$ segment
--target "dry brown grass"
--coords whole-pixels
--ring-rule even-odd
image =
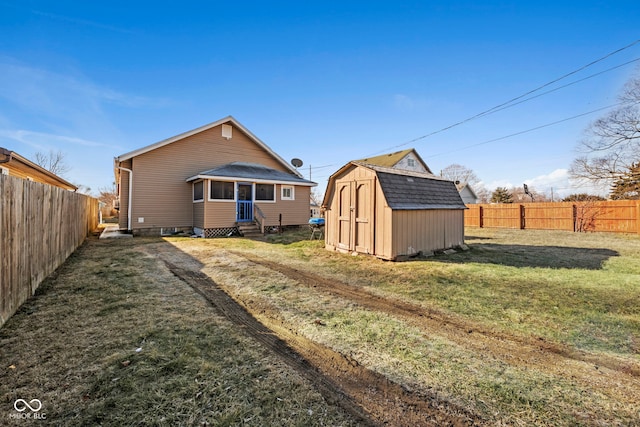
[[[199,267],[268,323],[272,316],[298,333],[331,347],[409,388],[435,391],[443,400],[455,402],[486,419],[488,424],[530,425],[633,425],[640,418],[640,382],[638,377],[640,362],[640,308],[636,302],[640,299],[640,241],[637,237],[524,231],[474,230],[470,251],[406,263],[388,263],[368,257],[355,257],[325,251],[320,242],[295,242],[291,239],[267,243],[236,239],[199,241],[172,239],[172,243],[200,263]],[[376,297],[419,305],[433,320],[412,319],[393,310],[380,310],[360,304],[312,283],[304,284],[251,259],[256,257],[333,280]]]
[[[217,425],[355,425],[355,421],[334,406],[330,406],[301,376],[267,352],[226,319],[216,314],[202,297],[170,273],[158,259],[143,249],[148,246],[158,244],[159,240],[135,238],[125,240],[89,241],[76,252],[0,330],[0,425],[25,422],[13,418],[17,413],[12,406],[17,399],[39,399],[44,406],[39,413],[51,425]]]

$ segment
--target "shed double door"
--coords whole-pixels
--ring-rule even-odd
[[[338,248],[345,250],[363,253],[372,253],[371,248],[371,244],[373,236],[372,221],[373,214],[372,205],[372,180],[358,180],[338,183]]]

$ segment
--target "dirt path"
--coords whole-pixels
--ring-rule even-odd
[[[172,272],[207,298],[214,307],[315,384],[329,402],[338,404],[365,422],[378,425],[483,425],[488,423],[481,416],[427,389],[410,390],[363,366],[351,358],[297,334],[295,327],[284,322],[278,310],[263,301],[233,299],[207,275],[201,271],[209,260],[220,256],[220,249],[213,249],[215,254],[207,249],[188,254],[164,245],[153,254],[160,257]],[[369,310],[388,314],[422,330],[425,337],[441,337],[486,358],[521,368],[538,370],[564,380],[583,384],[586,389],[597,389],[619,402],[637,405],[637,390],[640,385],[640,367],[636,363],[601,354],[592,354],[534,337],[519,336],[493,330],[451,315],[406,301],[374,294],[366,289],[297,269],[282,262],[264,258],[238,250],[230,251],[223,251],[242,263],[250,263],[264,269],[264,275],[283,275],[299,284],[326,295],[333,295]]]
[[[303,285],[347,299],[367,309],[386,313],[400,318],[412,325],[421,328],[426,335],[435,334],[481,354],[513,365],[550,372],[561,377],[568,378],[615,393],[623,401],[637,392],[637,388],[640,384],[640,366],[627,360],[623,361],[610,356],[590,354],[539,338],[512,335],[480,327],[477,323],[471,323],[438,311],[400,300],[387,298],[373,294],[365,289],[296,269],[277,262],[235,251],[234,255],[244,258],[251,262],[278,272]]]
[[[171,272],[190,286],[210,302],[213,308],[239,326],[247,333],[315,384],[328,402],[339,405],[351,413],[365,424],[378,425],[411,426],[467,426],[484,424],[482,419],[433,394],[408,390],[397,384],[391,382],[385,377],[364,367],[340,354],[293,332],[274,317],[268,317],[273,320],[264,326],[249,313],[250,307],[244,307],[228,295],[210,278],[205,274],[187,267],[172,255],[165,252],[160,257]]]

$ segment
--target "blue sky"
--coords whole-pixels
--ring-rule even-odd
[[[152,2],[0,1],[0,145],[31,158],[36,151],[62,150],[71,169],[65,178],[96,190],[113,182],[113,157],[231,115],[287,160],[297,156],[306,162],[300,171],[320,184],[317,191],[324,192],[328,176],[350,160],[413,147],[436,173],[454,162],[472,169],[488,189],[527,183],[538,191],[564,195],[584,190],[569,183],[566,172],[576,155],[575,148],[587,125],[605,112],[594,113],[510,138],[498,139],[614,104],[622,85],[639,70],[640,42],[543,90],[602,73],[578,83],[487,116],[472,120],[443,132],[438,131],[522,95],[640,39],[640,1],[540,1],[536,2],[476,1],[322,1]]]

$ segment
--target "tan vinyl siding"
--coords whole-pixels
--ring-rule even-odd
[[[265,202],[257,201],[255,202],[266,217],[264,225],[269,226],[279,225],[279,215],[282,214],[282,225],[297,225],[308,224],[310,216],[310,187],[295,186],[295,200],[281,200],[281,186],[279,183],[276,187],[276,203],[270,202]]]
[[[133,159],[134,183],[132,222],[132,229],[156,227],[188,227],[194,224],[194,214],[191,183],[187,183],[186,179],[208,169],[236,161],[258,163],[277,170],[286,170],[271,155],[238,129],[234,127],[233,136],[229,141],[222,137],[221,125],[212,128],[139,155]],[[225,228],[235,221],[235,207],[230,208],[226,207],[211,221]],[[212,218],[214,213],[207,208],[206,223]],[[127,178],[127,173],[123,171],[121,186]],[[230,214],[229,218],[221,218],[222,214]],[[144,218],[144,222],[140,223],[138,218]],[[124,185],[122,195],[126,196]]]
[[[236,201],[208,201],[206,202],[204,221],[204,228],[219,228],[234,227],[236,224]]]
[[[194,202],[193,205],[193,227],[204,228],[205,226],[205,202]]]

